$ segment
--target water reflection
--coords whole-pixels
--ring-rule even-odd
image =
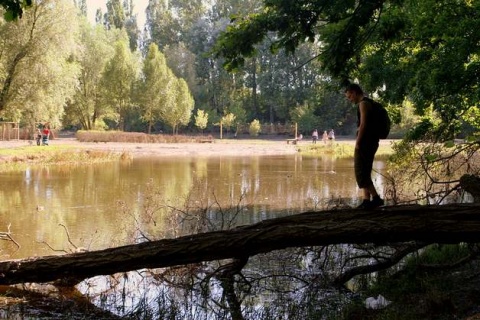
[[[20,245],[20,250],[14,244],[4,241],[0,243],[2,259],[7,259],[70,252],[80,247],[91,250],[153,239],[178,236],[185,233],[221,229],[253,223],[278,216],[323,208],[340,199],[346,204],[353,205],[357,198],[358,191],[353,176],[353,161],[330,158],[314,158],[296,155],[268,157],[136,159],[130,162],[121,162],[63,168],[33,167],[24,172],[1,174],[0,181],[0,229],[9,227],[13,237]],[[308,307],[311,301],[324,313],[323,307],[336,309],[339,299],[338,294],[321,286],[326,264],[333,271],[336,267],[336,254],[322,253],[322,267],[318,268],[319,258],[311,259],[312,251],[301,249],[261,255],[251,258],[241,274],[219,277],[216,271],[225,261],[163,270],[147,270],[109,277],[99,277],[85,281],[78,288],[95,303],[120,315],[135,315],[138,319],[167,317],[181,319],[229,318],[241,309],[246,318],[254,319],[284,316],[293,320],[295,315],[303,319],[312,310],[299,310]],[[381,175],[374,175],[376,184],[381,189]],[[380,172],[383,164],[377,161],[374,165]]]
[[[290,214],[323,207],[332,199],[345,199],[351,203],[357,199],[357,190],[353,177],[352,161],[329,158],[306,158],[299,155],[294,156],[219,158],[198,158],[138,159],[126,162],[58,168],[52,167],[33,167],[19,173],[3,173],[0,177],[0,229],[6,230],[10,224],[12,235],[21,246],[19,250],[10,243],[1,242],[2,259],[53,254],[52,249],[68,252],[72,250],[72,244],[91,250],[133,242],[131,235],[137,230],[155,227],[156,237],[168,236],[168,232],[161,232],[158,227],[169,228],[160,216],[164,206],[182,208],[187,201],[201,207],[216,205],[225,208],[242,204],[242,214],[238,216],[237,224],[247,224],[274,217],[280,214]],[[156,199],[149,199],[146,191],[154,187]],[[377,168],[381,168],[382,163],[376,163]]]

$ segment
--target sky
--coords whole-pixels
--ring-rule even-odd
[[[95,14],[98,8],[102,9],[102,13],[106,13],[106,4],[107,0],[87,0],[87,11],[88,9],[87,15],[89,20],[93,23],[95,22]],[[140,29],[141,29],[145,23],[145,10],[148,4],[148,0],[134,0],[134,11],[137,15],[137,22]]]

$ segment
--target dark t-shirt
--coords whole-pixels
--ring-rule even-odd
[[[370,145],[370,142],[377,142],[378,144],[379,139],[376,134],[374,129],[375,125],[374,113],[373,110],[374,106],[371,101],[371,99],[365,97],[361,100],[366,102],[369,104],[369,108],[367,109],[365,129],[362,144],[366,142]],[[359,105],[357,105],[357,129],[360,125],[360,118],[361,120]],[[357,134],[358,136],[358,132],[357,130]]]

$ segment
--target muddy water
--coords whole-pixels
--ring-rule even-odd
[[[236,215],[235,225],[247,224],[282,215],[323,208],[338,200],[350,205],[356,205],[359,193],[353,178],[353,165],[351,160],[341,160],[330,158],[312,158],[299,155],[284,156],[195,158],[191,157],[171,158],[144,158],[126,162],[58,168],[52,167],[33,167],[23,172],[0,174],[0,232],[9,232],[16,243],[9,241],[0,241],[0,259],[7,259],[56,254],[83,249],[93,250],[139,241],[139,233],[154,238],[170,237],[189,231],[173,230],[168,216],[174,208],[182,208],[227,207],[241,207],[240,214]],[[375,174],[375,184],[381,186],[381,177]],[[376,161],[375,168],[381,171],[383,164]]]

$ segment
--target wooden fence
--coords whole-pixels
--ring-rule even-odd
[[[0,122],[0,129],[1,131],[0,140],[4,141],[13,140],[19,140],[20,138],[19,122]]]

